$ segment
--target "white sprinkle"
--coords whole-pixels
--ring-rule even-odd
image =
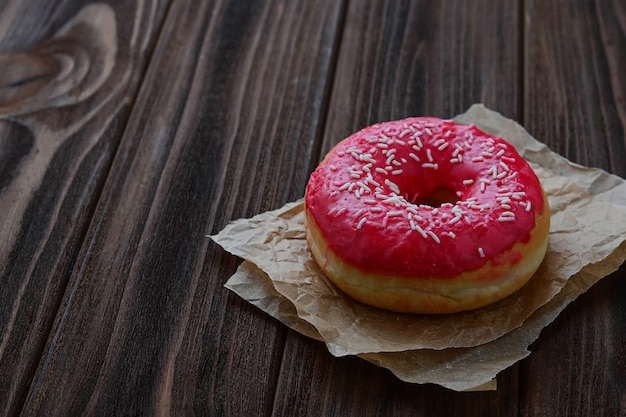
[[[390,172],[392,173],[390,174],[394,175],[398,175],[402,174],[403,170],[402,169],[398,169]]]
[[[478,250],[479,255],[482,259],[483,257],[484,259],[485,255],[484,251],[482,247],[479,247]]]
[[[508,217],[500,216],[497,220],[501,222],[510,222],[515,221],[515,218],[513,217]]]
[[[454,238],[455,240],[456,236],[453,232],[449,231],[448,234],[453,240]]]
[[[416,161],[418,162],[420,161],[419,157],[415,154],[413,153],[409,153],[409,157],[410,157]]]
[[[462,216],[458,215],[452,219],[447,223],[450,224],[450,225],[455,223],[459,221],[460,219],[461,221],[461,217]]]
[[[447,137],[449,137],[452,133],[452,131],[447,131],[444,136]]]
[[[501,213],[501,217],[515,217],[515,216],[514,212],[509,211],[505,211]]]
[[[455,148],[455,149],[452,154],[453,157],[455,157],[459,154],[461,150],[459,148]]]
[[[372,212],[373,212],[377,213],[382,212],[383,209],[380,207],[373,207],[369,210]]]
[[[352,172],[351,171],[350,176],[355,179],[359,179],[360,177],[360,175],[358,173]]]
[[[438,208],[433,208],[431,212],[434,216],[435,215],[438,213]]]
[[[364,210],[365,209],[361,208],[360,209],[356,211],[354,215],[355,217],[359,217],[363,212]]]
[[[495,145],[499,147],[501,148],[506,149],[507,149],[507,145],[504,143],[499,143]]]
[[[457,157],[460,163],[461,162],[463,161],[463,158],[462,154],[459,154]]]
[[[488,175],[490,174],[494,177],[492,178],[496,178],[497,172],[497,170],[495,166],[493,166],[489,168],[489,170],[485,173]]]
[[[396,138],[395,143],[405,146],[403,145],[406,145],[406,142],[402,140],[398,139],[397,140]]]
[[[345,152],[343,151],[339,151],[338,154],[339,157],[343,157],[345,154]]]
[[[388,148],[388,145],[385,143],[378,143],[376,146],[380,148]]]
[[[486,189],[486,183],[483,181],[481,181],[480,184],[480,189],[481,193],[484,193]]]
[[[525,211],[528,212],[531,210],[531,201],[528,201],[526,207],[525,206]]]
[[[487,203],[480,205],[479,205],[474,202],[472,202],[469,207],[472,209],[481,211],[490,208],[490,205]]]
[[[428,238],[428,236],[424,230],[418,225],[416,223],[416,230],[421,234],[423,238]]]
[[[369,198],[364,200],[363,199],[364,203],[369,204],[376,204],[379,202],[375,199]]]
[[[481,156],[476,156],[478,157],[474,157],[470,160],[473,162],[480,162],[484,161],[484,158]]]
[[[425,128],[424,130],[430,137],[431,135],[432,137],[433,133],[429,128]]]
[[[481,154],[482,156],[490,158],[493,157],[493,154],[489,152],[485,151],[481,152]]]
[[[400,166],[403,164],[400,161],[394,160],[393,159],[392,164],[396,166]]]
[[[432,154],[430,149],[427,149],[427,157],[430,162],[433,162],[433,159]]]
[[[474,180],[472,179],[465,179],[467,180],[463,180],[463,184],[466,185],[470,185],[474,183]]]
[[[385,200],[389,198],[387,195],[380,193],[378,193],[374,196],[378,199]]]
[[[348,189],[351,185],[353,183],[349,182],[344,183],[340,188],[339,186],[339,190],[344,190]]]
[[[410,212],[415,215],[418,214],[418,211],[414,205],[410,205],[406,207],[406,210]]]
[[[403,163],[407,163],[407,160],[405,158],[401,158],[401,162]]]
[[[500,166],[501,166],[507,171],[511,170],[510,169],[508,165],[502,161],[499,162]]]
[[[439,238],[436,234],[431,231],[428,232],[428,233],[435,242],[439,244],[440,243],[440,239]]]
[[[387,171],[385,169],[378,167],[377,168],[376,166],[375,171],[382,174],[388,175]]]
[[[394,183],[391,181],[387,179],[385,179],[385,184],[391,188],[396,194],[400,194],[400,190],[398,186]]]
[[[511,206],[510,205],[506,203],[502,203],[501,206],[503,209],[510,210],[511,208]]]
[[[364,189],[370,192],[371,192],[371,189],[365,184],[361,182],[357,182],[356,184],[362,189]]]
[[[450,161],[452,163],[458,163],[461,161],[457,158],[451,158]]]
[[[502,156],[505,152],[505,150],[504,149],[500,149],[496,154],[495,156],[498,158]]]
[[[425,163],[421,165],[423,166],[421,167],[426,168],[432,168],[436,170],[438,169],[438,164],[429,163]]]
[[[433,146],[438,147],[447,141],[444,140],[446,139],[441,138],[434,142]]]
[[[417,150],[421,149],[423,147],[423,143],[422,143],[420,138],[419,136],[415,136],[415,138],[418,148]]]
[[[330,166],[329,164],[329,169],[333,170],[331,171],[336,171],[337,169],[336,165],[331,164]]]
[[[515,159],[511,157],[506,156],[502,156],[501,159],[507,161],[511,163],[514,163],[515,161]]]
[[[405,213],[404,212],[400,210],[396,210],[398,211],[388,211],[386,214],[386,216],[390,217],[394,217],[401,216]]]
[[[375,186],[378,187],[380,187],[380,184],[376,181],[370,176],[368,176],[365,180],[365,182]]]
[[[399,138],[403,138],[406,135],[412,132],[408,129],[407,129],[403,131],[398,135]]]
[[[438,147],[438,151],[439,149],[440,151],[445,149],[445,148],[449,146],[449,144],[450,143],[446,142],[444,143]]]
[[[366,221],[366,218],[365,217],[361,218],[361,219],[357,225],[356,229],[361,229],[363,225]]]

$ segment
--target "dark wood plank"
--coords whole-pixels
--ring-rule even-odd
[[[626,66],[626,4],[622,1],[594,1],[544,2],[530,1],[525,3],[528,26],[525,33],[526,54],[524,123],[531,132],[561,154],[578,163],[603,168],[622,177],[626,176],[626,112],[624,74]],[[521,371],[524,387],[524,415],[626,416],[626,327],[624,323],[626,316],[626,266],[594,287],[569,307],[552,325],[545,329]]]
[[[18,410],[32,378],[63,294],[80,245],[118,144],[148,56],[166,5],[164,1],[120,2],[112,5],[82,1],[35,1],[0,1],[0,214],[0,349],[0,415],[13,415]]]
[[[555,151],[580,164],[602,168],[626,178],[626,157],[625,140],[626,113],[624,67],[626,60],[626,32],[626,7],[623,2],[612,0],[602,0],[590,2],[572,0],[546,3],[531,0],[526,4],[527,14],[524,90],[524,125]]]
[[[333,91],[331,108],[325,133],[323,154],[335,143],[357,130],[376,122],[418,115],[433,115],[444,118],[464,112],[472,104],[481,102],[508,117],[517,117],[519,108],[521,75],[519,47],[519,18],[515,4],[471,3],[456,1],[439,2],[407,1],[397,2],[380,0],[364,5],[358,2],[352,3],[346,29],[342,38],[340,62]]]
[[[509,3],[496,5],[489,1],[468,3],[460,1],[431,2],[427,1],[382,1],[351,2],[348,10],[325,132],[322,153],[352,132],[375,122],[417,115],[430,115],[447,118],[464,111],[474,102],[481,102],[511,117],[519,117],[520,53],[519,25],[521,17]],[[473,393],[456,393],[437,386],[427,386],[403,383],[386,371],[357,358],[333,359],[321,343],[313,343],[290,331],[287,338],[275,409],[275,416],[316,416],[320,415],[359,416],[391,415],[398,416],[458,415],[469,416],[517,416],[518,397],[517,366],[499,376],[499,390],[495,392]]]
[[[82,249],[76,261],[63,302],[24,407],[23,415],[159,415],[182,414],[251,416],[271,414],[286,328],[226,291],[222,285],[240,261],[211,243],[204,235],[218,232],[229,220],[275,208],[302,195],[319,130],[319,123],[328,87],[333,47],[339,28],[341,3],[332,0],[316,2],[250,1],[172,2],[151,62]]]

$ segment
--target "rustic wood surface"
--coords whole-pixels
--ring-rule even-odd
[[[532,355],[498,375],[498,391],[460,394],[437,386],[403,383],[387,371],[357,358],[333,358],[322,344],[295,333],[222,287],[241,262],[205,238],[233,220],[279,207],[302,196],[308,175],[330,147],[352,132],[371,123],[414,115],[454,116],[478,101],[523,124],[529,132],[566,158],[626,177],[626,3],[619,0],[500,1],[354,0],[293,1],[269,0],[166,1],[6,0],[0,3],[0,374],[0,416],[149,415],[282,416],[626,416],[626,270],[624,266],[572,303],[531,347]]]

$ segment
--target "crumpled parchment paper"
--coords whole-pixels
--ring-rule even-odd
[[[551,209],[551,227],[547,254],[540,268],[527,285],[506,299],[474,311],[445,315],[419,315],[394,313],[370,307],[353,300],[338,289],[325,277],[311,255],[305,239],[303,201],[299,200],[276,210],[233,222],[212,238],[226,250],[246,260],[226,283],[226,287],[295,330],[326,343],[329,350],[335,356],[356,355],[390,370],[402,380],[415,383],[434,383],[455,390],[495,389],[495,375],[529,354],[528,346],[537,339],[542,328],[549,324],[569,303],[603,277],[617,270],[626,257],[626,181],[604,171],[576,165],[553,152],[531,136],[518,124],[480,105],[475,105],[454,120],[461,123],[473,123],[486,132],[502,137],[515,146],[537,173],[548,196]]]

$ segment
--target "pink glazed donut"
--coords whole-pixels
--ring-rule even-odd
[[[548,201],[535,173],[510,144],[475,127],[430,117],[422,117],[376,124],[357,132],[335,146],[311,175],[305,194],[306,237],[312,254],[327,277],[348,295],[368,305],[399,312],[438,314],[475,309],[506,297],[524,285],[536,271],[545,256],[550,222]]]

